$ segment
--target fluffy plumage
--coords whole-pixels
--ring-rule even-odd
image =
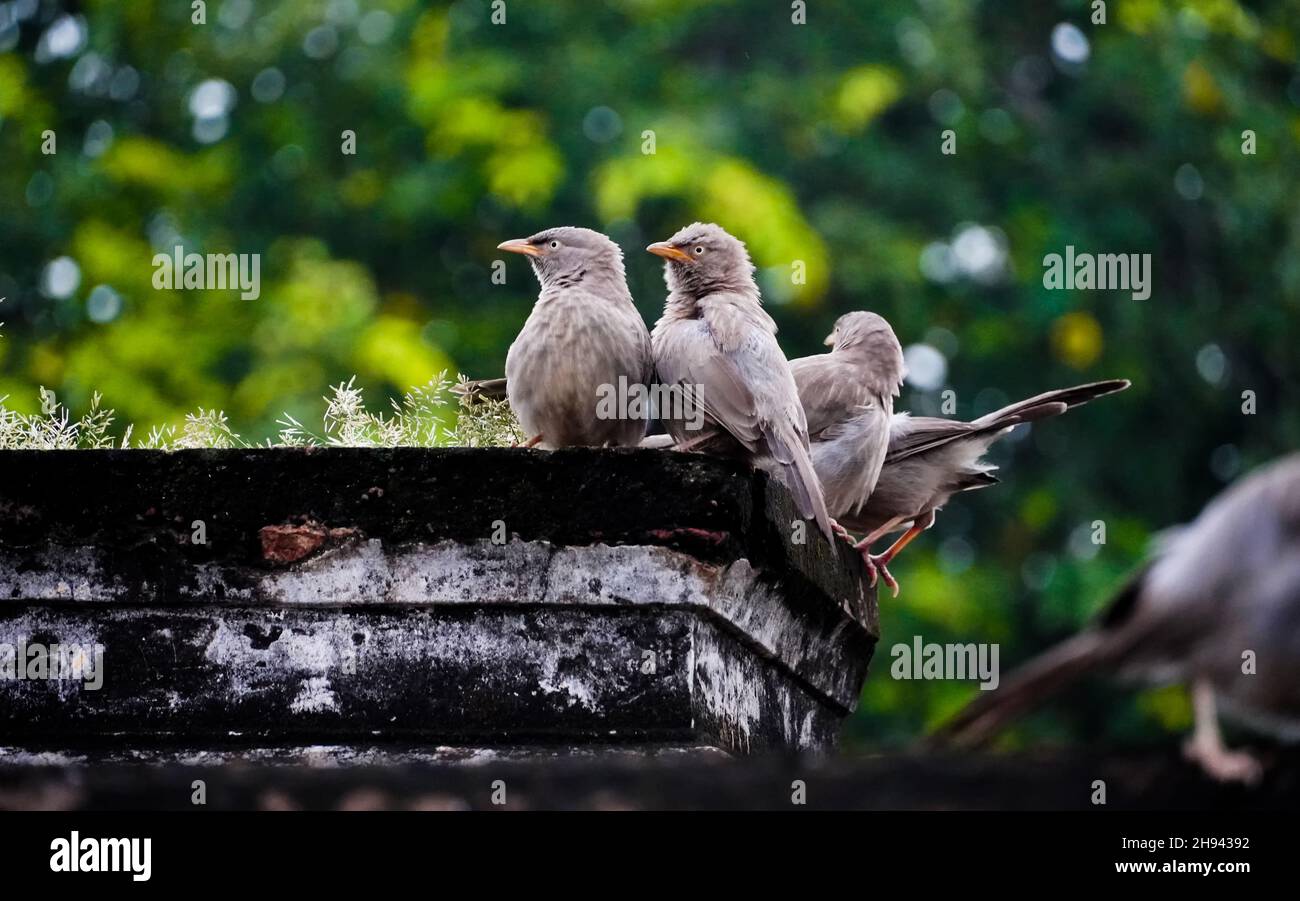
[[[1126,389],[1130,383],[1126,380],[1107,380],[1043,393],[1009,405],[970,422],[930,417],[914,417],[904,413],[894,414],[890,422],[888,451],[873,496],[861,513],[845,523],[849,528],[879,537],[928,516],[944,506],[955,493],[996,485],[995,468],[982,458],[992,444],[1017,425],[1054,416],[1099,397]]]
[[[653,375],[649,333],[632,300],[627,284],[620,248],[605,235],[585,228],[563,227],[544,230],[528,238],[501,244],[502,249],[527,255],[541,285],[539,296],[519,335],[509,349],[506,361],[506,389],[511,407],[533,444],[551,448],[574,445],[635,445],[646,433],[646,419],[599,417],[600,386],[615,386],[624,378],[629,385],[646,385]]]
[[[703,413],[703,428],[691,432],[683,419],[666,419],[665,428],[682,445],[742,456],[780,478],[789,488],[802,516],[814,519],[829,539],[832,535],[830,519],[810,455],[807,423],[790,367],[775,338],[776,325],[763,308],[745,245],[717,225],[695,223],[647,249],[665,258],[665,280],[669,291],[663,315],[651,332],[655,368],[660,382],[690,392]]]
[[[888,321],[871,312],[854,312],[840,316],[825,343],[833,348],[829,353],[792,360],[791,368],[808,422],[814,468],[821,480],[829,513],[835,518],[859,512],[873,491],[886,455],[894,400],[899,394],[905,373],[902,349]]]
[[[832,347],[831,353],[795,360],[791,365],[808,420],[814,466],[823,486],[829,511],[841,527],[866,535],[857,545],[874,583],[878,572],[897,595],[898,585],[887,564],[914,536],[932,524],[935,512],[955,493],[997,483],[990,466],[981,458],[991,444],[1014,425],[1057,414],[1097,396],[1127,387],[1127,382],[1098,383],[1048,393],[1013,404],[970,423],[893,413],[893,404],[906,374],[903,352],[890,323],[872,312],[853,312],[840,317],[826,343]],[[885,534],[909,526],[909,532],[882,555],[872,555],[870,546]]]

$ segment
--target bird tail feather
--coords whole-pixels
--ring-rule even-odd
[[[1071,685],[1104,661],[1106,644],[1104,631],[1089,630],[1064,641],[1019,668],[995,690],[984,692],[928,737],[927,744],[937,747],[950,746],[973,747],[984,743],[1013,720],[1029,712],[1050,697]]]
[[[472,403],[482,398],[493,399],[504,399],[507,395],[507,379],[503,377],[493,379],[469,380],[452,387],[453,393],[464,396]]]
[[[822,532],[833,545],[835,540],[821,482],[815,470],[808,445],[789,429],[783,435],[781,429],[770,429],[765,432],[769,465],[762,467],[771,471],[771,464],[775,464],[780,479],[790,491],[800,515],[806,519],[814,519]]]
[[[1100,397],[1126,389],[1132,384],[1126,379],[1112,379],[1049,391],[1014,403],[974,420],[971,424],[979,427],[990,426],[996,422],[1007,421],[1011,425],[1055,415]]]
[[[812,462],[810,451],[800,443],[796,443],[793,448],[793,462],[786,465],[787,475],[787,484],[798,484],[799,488],[796,493],[802,515],[814,518],[820,530],[834,546],[835,538],[821,483]]]
[[[1016,425],[1032,422],[1062,414],[1070,408],[1065,403],[1059,402],[1045,402],[1023,407],[1015,405],[982,417],[972,422],[970,431],[960,437],[964,439],[976,438],[987,435],[1000,433]]]

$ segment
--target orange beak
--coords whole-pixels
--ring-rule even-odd
[[[503,242],[497,246],[497,249],[513,253],[517,253],[534,257],[542,256],[541,250],[526,239],[514,239]]]
[[[669,260],[689,263],[694,261],[691,256],[677,247],[667,242],[657,242],[649,245],[646,249],[649,253],[662,257]]]

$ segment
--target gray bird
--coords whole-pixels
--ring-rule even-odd
[[[990,446],[1017,425],[1052,417],[1097,398],[1129,388],[1128,380],[1107,380],[1047,392],[1019,401],[970,422],[895,414],[891,422],[889,448],[876,489],[862,513],[844,525],[868,533],[861,543],[863,551],[885,534],[907,527],[905,533],[874,561],[883,568],[918,535],[934,524],[935,515],[955,493],[997,485],[996,468],[982,458]],[[882,573],[896,593],[897,584],[884,568]]]
[[[934,514],[955,492],[996,484],[991,467],[980,459],[987,448],[1013,425],[1055,415],[1092,398],[1127,387],[1127,382],[1105,382],[1052,392],[1014,404],[971,423],[893,413],[893,399],[898,396],[906,370],[901,345],[886,319],[866,311],[842,315],[824,343],[832,347],[831,353],[793,360],[791,366],[808,421],[813,461],[838,532],[846,526],[868,536],[857,544],[875,584],[878,570],[897,595],[898,585],[886,566],[903,547],[933,522]],[[905,526],[914,527],[883,555],[870,555],[870,546],[882,536]]]
[[[894,400],[899,394],[906,370],[901,346],[889,322],[873,312],[852,312],[839,317],[825,343],[832,348],[829,353],[792,360],[790,365],[807,419],[814,468],[822,484],[828,510],[833,519],[859,514],[874,490],[888,449]],[[874,586],[877,576],[870,554],[864,556]],[[847,535],[841,524],[835,523],[835,531]]]
[[[603,234],[584,228],[559,227],[498,245],[498,249],[527,255],[541,286],[539,296],[519,335],[508,350],[505,369],[509,403],[529,439],[526,445],[552,448],[576,445],[635,445],[646,433],[647,418],[628,415],[629,411],[613,409],[607,398],[618,395],[620,380],[644,392],[653,374],[649,334],[628,290],[620,247]]]
[[[1010,721],[1058,693],[1086,674],[1097,672],[1191,687],[1195,725],[1184,752],[1217,779],[1256,782],[1263,769],[1250,753],[1226,749],[1218,725],[1218,710],[1244,725],[1289,741],[1300,741],[1300,454],[1292,454],[1243,478],[1214,499],[1193,522],[1164,538],[1154,556],[1121,590],[1097,624],[1042,654],[1002,681],[999,689],[983,693],[932,737],[941,742],[970,745],[983,742]]]
[[[742,456],[781,479],[789,488],[802,517],[814,519],[823,533],[833,542],[832,524],[810,455],[807,423],[790,366],[776,339],[777,326],[762,307],[753,266],[743,243],[715,224],[692,223],[667,240],[650,245],[646,250],[665,259],[665,278],[669,291],[663,315],[651,332],[655,366],[660,384],[681,392],[684,402],[704,414],[694,424],[684,417],[666,417],[663,424],[680,449],[692,448]]]

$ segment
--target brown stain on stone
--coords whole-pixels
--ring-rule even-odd
[[[649,535],[662,541],[672,541],[676,539],[686,538],[698,540],[715,545],[722,545],[730,538],[729,533],[721,531],[714,531],[693,527],[681,527],[673,529],[655,529],[647,531]]]
[[[259,533],[263,560],[274,565],[287,565],[301,560],[328,546],[335,546],[359,534],[358,530],[350,528],[329,528],[313,520],[300,525],[277,525],[260,528]]]

